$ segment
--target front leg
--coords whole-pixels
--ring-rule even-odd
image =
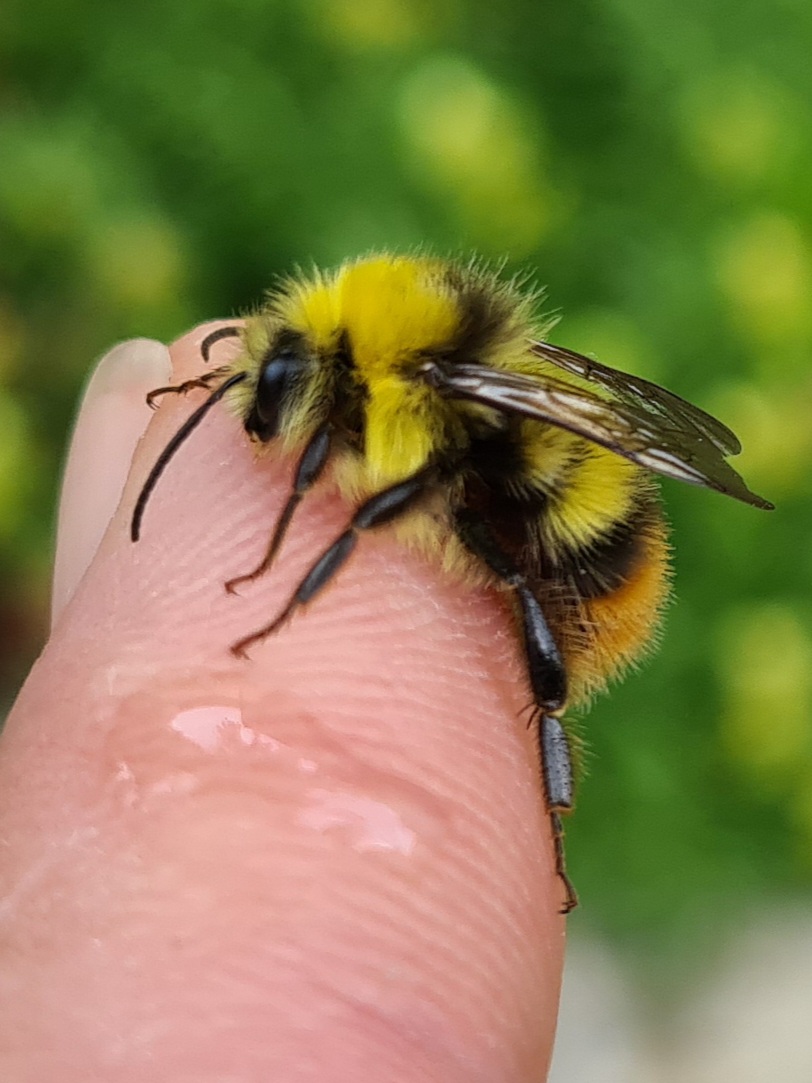
[[[211,385],[224,377],[231,371],[229,366],[225,365],[212,370],[198,377],[187,380],[177,385],[171,385],[154,389],[147,394],[146,399],[148,405],[153,409],[157,408],[157,399],[167,394],[184,394],[194,389],[210,389]]]

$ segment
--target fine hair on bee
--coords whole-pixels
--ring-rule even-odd
[[[578,903],[565,866],[561,815],[574,807],[573,738],[564,711],[585,701],[650,647],[669,591],[669,547],[654,474],[712,489],[763,510],[773,506],[752,492],[727,460],[741,450],[737,437],[723,423],[661,387],[545,341],[550,326],[535,315],[536,296],[484,266],[421,255],[377,254],[284,280],[241,326],[224,326],[205,337],[200,349],[205,363],[220,340],[237,337],[242,345],[236,358],[185,382],[150,392],[151,406],[164,394],[210,391],[161,453],[141,489],[132,515],[131,540],[138,541],[147,504],[169,460],[220,399],[231,405],[258,449],[273,443],[297,458],[291,488],[258,566],[226,584],[229,592],[270,569],[303,498],[327,476],[354,509],[343,531],[327,545],[271,621],[231,646],[237,656],[271,635],[333,580],[366,531],[389,525],[404,543],[417,548],[465,582],[487,582],[503,591],[512,603],[538,728],[544,801],[551,823],[557,872],[564,887],[563,913]]]

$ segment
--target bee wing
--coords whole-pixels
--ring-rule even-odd
[[[738,452],[740,445],[733,433],[715,419],[676,396],[644,380],[600,366],[597,378],[591,375],[594,362],[567,351],[566,369],[594,382],[610,393],[610,398],[546,375],[532,375],[499,370],[473,363],[460,363],[448,368],[432,366],[426,377],[444,395],[486,405],[506,414],[515,414],[563,428],[625,457],[656,473],[719,491],[754,506],[768,510],[773,505],[749,490],[743,480],[726,460],[725,455]],[[537,344],[533,350],[547,360],[547,344]]]
[[[741,452],[741,445],[735,434],[718,420],[670,391],[642,378],[616,370],[565,348],[544,342],[533,343],[532,352],[555,365],[601,387],[620,400],[638,404],[653,416],[659,416],[673,423],[682,423],[687,429],[696,428],[726,455],[735,455]]]

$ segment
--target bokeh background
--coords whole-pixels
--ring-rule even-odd
[[[716,1034],[715,1056],[742,1046],[708,1010],[687,1023],[687,1005],[732,1002],[727,985],[713,1001],[712,983],[748,959],[762,959],[761,989],[743,1033],[776,1042],[765,1005],[780,1005],[789,981],[775,961],[788,937],[807,947],[783,951],[796,968],[805,949],[812,973],[812,931],[805,916],[812,894],[812,640],[810,636],[812,384],[812,8],[807,0],[684,0],[678,5],[616,0],[200,0],[193,4],[78,0],[3,0],[0,19],[0,680],[8,703],[45,638],[56,489],[75,402],[94,358],[120,338],[141,335],[170,339],[200,320],[230,315],[254,304],[276,275],[297,264],[332,264],[376,246],[428,245],[440,252],[478,252],[532,272],[564,315],[555,340],[663,383],[721,416],[743,437],[741,468],[752,486],[779,505],[771,515],[677,483],[663,484],[676,541],[676,595],[659,656],[593,708],[589,721],[590,769],[569,834],[569,861],[584,904],[571,921],[576,971],[568,985],[556,1078],[580,1081],[705,1079],[679,1058]],[[751,1055],[737,1072],[722,1059],[710,1080],[794,1079],[812,1079],[810,1045],[761,1076]],[[812,1012],[812,976],[801,1000]],[[577,1058],[602,1052],[589,1070]],[[734,1036],[745,1011],[728,1023]]]

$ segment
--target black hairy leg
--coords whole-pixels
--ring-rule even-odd
[[[568,913],[577,906],[578,896],[567,874],[561,814],[571,811],[573,804],[573,780],[572,759],[568,736],[558,716],[567,704],[567,681],[564,663],[539,603],[521,570],[499,544],[482,516],[469,509],[460,509],[455,515],[455,532],[465,547],[478,558],[503,582],[512,589],[520,610],[524,649],[529,679],[538,716],[541,771],[545,803],[552,830],[556,871],[566,891],[561,913]]]
[[[273,562],[280,548],[297,507],[306,493],[312,488],[321,476],[329,458],[332,432],[328,424],[318,429],[308,442],[300,458],[296,468],[292,490],[284,507],[277,520],[268,548],[261,562],[250,572],[231,579],[224,584],[228,593],[234,593],[238,586],[255,580],[267,571]]]
[[[238,656],[245,656],[248,648],[276,632],[290,617],[295,610],[307,604],[329,583],[349,558],[356,546],[359,535],[364,532],[389,523],[412,510],[423,497],[434,479],[433,471],[421,470],[416,474],[375,494],[359,506],[346,528],[313,564],[293,592],[288,602],[271,623],[232,645],[231,651]]]

